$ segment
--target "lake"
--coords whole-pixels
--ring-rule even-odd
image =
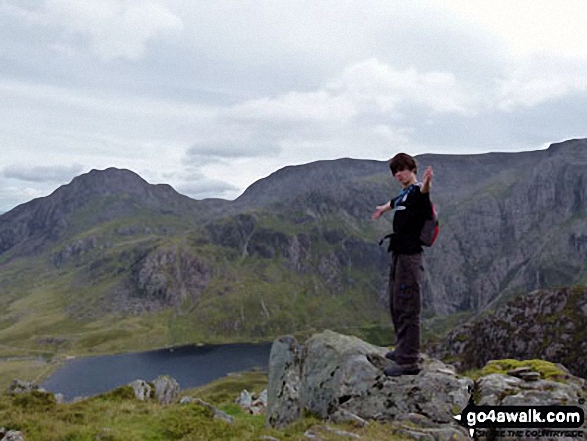
[[[176,379],[182,389],[204,385],[229,373],[249,370],[256,367],[267,372],[271,343],[260,344],[237,344],[194,346],[187,346],[143,352],[87,357],[69,360],[53,374],[44,381],[40,386],[51,392],[63,394],[67,401],[79,396],[89,397],[129,383],[137,378],[150,381],[161,375],[169,375]]]

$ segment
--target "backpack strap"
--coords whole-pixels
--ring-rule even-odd
[[[386,240],[390,238],[394,234],[392,233],[389,234],[379,240],[378,245],[381,246],[384,242]]]

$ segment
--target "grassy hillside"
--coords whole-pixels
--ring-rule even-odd
[[[52,395],[38,392],[20,395],[0,395],[0,420],[7,430],[20,430],[28,441],[68,440],[72,441],[95,440],[125,441],[144,440],[258,440],[262,435],[294,441],[308,439],[303,434],[308,430],[319,434],[321,439],[328,441],[346,439],[327,429],[325,423],[311,416],[307,416],[283,430],[265,428],[264,415],[254,416],[244,412],[234,401],[244,388],[257,394],[266,387],[267,377],[265,373],[251,372],[226,377],[201,388],[184,390],[182,396],[199,397],[236,418],[232,424],[213,418],[211,411],[195,403],[185,404],[160,405],[153,401],[141,402],[134,398],[132,389],[125,387],[76,403],[57,404]],[[328,424],[329,428],[355,433],[365,439],[376,441],[403,439],[393,434],[394,428],[389,424],[374,422],[366,428],[356,428],[349,424],[343,425]]]

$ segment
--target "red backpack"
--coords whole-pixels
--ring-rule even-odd
[[[423,246],[429,247],[433,245],[436,240],[439,233],[439,223],[437,215],[434,205],[435,204],[431,204],[432,208],[432,217],[425,220],[420,236],[420,241]]]

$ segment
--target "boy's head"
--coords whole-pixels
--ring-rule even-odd
[[[417,173],[417,165],[415,159],[411,156],[405,153],[397,153],[393,158],[389,160],[389,164],[391,171],[392,175],[395,176],[397,172],[407,170],[413,172],[414,174]]]

